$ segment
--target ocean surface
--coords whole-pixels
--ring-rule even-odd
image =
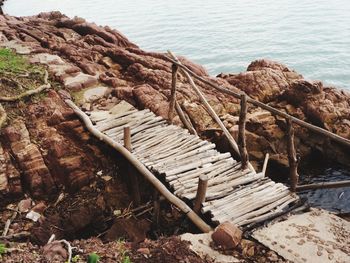
[[[303,74],[305,78],[321,80],[326,83],[350,90],[350,0],[234,0],[223,0],[219,1],[209,0],[174,0],[170,1],[148,0],[131,1],[119,0],[7,0],[3,9],[5,13],[17,16],[35,15],[41,12],[57,10],[71,17],[79,16],[99,25],[108,25],[120,31],[144,50],[163,52],[169,49],[179,55],[183,55],[196,62],[205,66],[212,75],[222,73],[245,71],[251,61],[262,58],[268,58],[281,62]],[[308,191],[303,193],[312,205],[339,212],[350,212],[350,188],[344,188]],[[301,183],[307,183],[327,181],[346,180],[350,179],[350,171],[333,167],[302,174]]]
[[[279,61],[303,74],[305,78],[321,80],[326,83],[350,90],[350,0],[344,0],[234,0],[223,0],[219,1],[209,0],[174,0],[170,1],[148,0],[131,1],[119,0],[24,0],[6,0],[3,12],[17,16],[33,15],[45,11],[58,10],[71,17],[76,15],[95,22],[99,25],[108,25],[119,30],[131,40],[145,50],[163,52],[169,49],[180,55],[185,55],[190,59],[205,66],[212,75],[224,72],[240,72],[245,70],[251,61],[261,58],[267,58]]]

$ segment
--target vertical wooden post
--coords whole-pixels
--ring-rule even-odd
[[[242,169],[246,169],[248,166],[248,155],[246,147],[245,132],[246,123],[247,107],[247,98],[246,94],[241,94],[240,107],[239,126],[238,141],[238,145],[240,153],[241,159]]]
[[[262,172],[263,176],[265,176],[268,163],[269,157],[269,153],[266,153],[263,165]]]
[[[173,64],[172,67],[172,77],[171,90],[171,94],[170,98],[169,107],[168,118],[171,124],[174,116],[174,112],[176,97],[176,86],[177,78],[178,66],[175,64]]]
[[[139,188],[139,184],[137,176],[130,165],[128,167],[128,171],[129,173],[131,186],[130,187],[132,191],[132,194],[135,207],[136,206],[140,205],[141,201],[141,197]],[[131,138],[131,133],[130,128],[131,127],[127,126],[125,127],[124,128],[124,147],[130,152],[132,151]]]
[[[294,193],[295,192],[299,177],[297,170],[298,162],[295,149],[294,140],[294,131],[291,119],[287,119],[287,134],[288,138],[287,143],[287,148],[289,164],[290,172],[290,177],[291,189]]]
[[[196,214],[199,214],[200,212],[202,203],[205,201],[206,192],[208,184],[208,177],[205,175],[201,175],[199,178],[197,191],[195,199],[195,202],[193,210]]]
[[[124,147],[130,152],[132,151],[131,138],[131,133],[130,128],[131,127],[127,126],[125,127],[124,128]]]
[[[153,214],[153,220],[154,228],[158,228],[159,223],[160,205],[160,196],[158,191],[156,190],[158,189],[154,189],[153,196],[153,207],[154,205]]]

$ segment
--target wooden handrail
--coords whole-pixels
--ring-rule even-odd
[[[348,187],[350,187],[350,180],[346,180],[344,181],[330,182],[326,182],[310,184],[296,186],[296,191],[301,191],[313,189],[333,188]]]
[[[247,102],[264,109],[270,112],[274,115],[277,115],[289,119],[300,126],[308,129],[312,131],[323,135],[345,146],[350,147],[350,140],[342,137],[329,131],[301,120],[293,116],[281,111],[274,108],[266,104],[248,97],[247,98]],[[165,56],[169,61],[176,65],[184,71],[191,75],[198,80],[221,92],[239,99],[241,98],[241,94],[228,89],[217,85],[209,81],[198,75],[194,72],[179,62],[167,56]]]

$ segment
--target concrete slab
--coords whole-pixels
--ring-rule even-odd
[[[286,259],[294,262],[309,263],[335,262],[340,263],[346,263],[350,262],[350,222],[342,219],[324,210],[318,209],[312,209],[310,212],[298,215],[292,215],[287,220],[270,224],[266,227],[254,231],[253,237],[266,246],[273,250]]]
[[[182,240],[188,241],[191,243],[190,248],[193,251],[202,258],[204,259],[208,259],[209,258],[215,262],[220,263],[227,263],[242,262],[236,258],[232,256],[222,254],[219,252],[215,250],[210,247],[210,243],[212,240],[211,236],[212,232],[209,233],[199,234],[195,234],[187,233],[180,236]]]

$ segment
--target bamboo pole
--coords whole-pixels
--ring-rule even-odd
[[[159,223],[160,207],[160,200],[159,193],[156,188],[155,190],[154,188],[153,197],[153,223],[155,228],[158,228]]]
[[[130,152],[132,151],[131,140],[131,133],[130,128],[131,127],[128,126],[124,127],[124,134],[123,132],[124,140],[124,147]]]
[[[331,182],[326,182],[310,184],[296,186],[296,191],[300,191],[312,189],[332,188],[347,187],[349,187],[350,185],[350,180],[343,180],[345,181]]]
[[[205,201],[207,186],[208,188],[208,177],[205,175],[201,175],[199,178],[198,182],[198,186],[193,209],[195,213],[199,214],[200,212],[202,203]]]
[[[323,135],[331,139],[348,147],[350,147],[350,140],[333,133],[317,126],[308,123],[286,113],[276,109],[268,105],[261,102],[248,97],[247,102],[252,104],[255,106],[260,107],[270,112],[274,115],[277,115],[285,118],[290,119],[295,123],[302,127],[306,128],[312,131]],[[176,60],[169,57],[165,56],[169,61],[179,66],[183,72],[184,71],[190,74],[195,78],[215,89],[223,93],[234,97],[240,100],[240,94],[231,90],[227,88],[221,87],[205,79],[189,69]]]
[[[229,143],[236,154],[240,156],[240,154],[237,143],[236,142],[221,120],[212,108],[202,93],[196,85],[191,77],[187,71],[182,69],[184,68],[179,65],[182,65],[179,61],[174,55],[171,51],[168,51],[169,55],[173,57],[176,63],[180,68],[188,80],[190,84],[198,96],[201,102],[202,102],[210,116],[216,121],[224,133],[229,142]],[[248,168],[255,172],[255,170],[253,166],[248,162]]]
[[[241,167],[243,170],[247,168],[249,160],[248,158],[249,158],[246,146],[246,141],[245,134],[246,124],[247,104],[247,97],[245,94],[241,94],[240,106],[239,127],[238,139],[238,143],[241,159]]]
[[[269,153],[266,153],[263,165],[262,172],[263,176],[265,176],[268,163],[269,157]]]
[[[178,114],[180,119],[184,125],[189,131],[191,134],[196,135],[197,135],[197,133],[190,121],[187,118],[178,102],[175,99],[175,106],[177,113]]]
[[[176,97],[176,88],[177,76],[178,66],[175,64],[173,64],[172,67],[172,78],[171,89],[171,93],[169,105],[169,106],[168,118],[170,122],[171,124],[174,116],[174,112]]]
[[[139,181],[137,176],[130,165],[128,165],[128,170],[130,178],[129,183],[130,181],[130,187],[132,191],[132,193],[134,204],[135,206],[139,206],[141,202],[141,196],[139,186]],[[124,141],[124,147],[130,152],[132,151],[131,138],[131,133],[130,128],[131,127],[128,126],[124,127],[124,135],[123,133]]]
[[[89,132],[99,139],[115,149],[121,154],[141,173],[160,193],[163,196],[170,202],[176,206],[189,217],[189,218],[201,231],[205,232],[209,232],[213,229],[201,219],[187,204],[173,194],[146,168],[136,157],[120,144],[96,129],[87,115],[83,112],[70,100],[65,100],[66,104],[70,106],[83,122]]]
[[[289,164],[290,172],[289,170],[290,176],[291,191],[295,192],[299,177],[297,170],[298,162],[295,149],[294,142],[294,130],[292,125],[292,121],[289,119],[287,119],[287,134],[288,138],[287,143],[287,148]]]

